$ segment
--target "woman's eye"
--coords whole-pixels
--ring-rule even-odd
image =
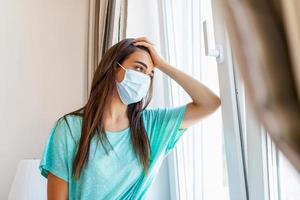
[[[140,70],[138,71],[143,71],[143,68],[138,66],[136,66],[136,69]]]

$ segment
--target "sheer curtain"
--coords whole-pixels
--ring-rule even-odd
[[[91,83],[94,72],[98,65],[100,61],[102,56],[106,51],[109,48],[114,44],[118,42],[126,37],[127,17],[128,4],[128,0],[89,0],[89,24],[88,31],[87,64],[87,91],[91,91],[90,90]]]
[[[192,127],[186,132],[178,143],[172,154],[168,158],[170,182],[171,199],[190,200],[197,199],[228,199],[228,190],[226,172],[226,161],[223,148],[222,127],[222,122],[220,108],[217,112]],[[165,1],[159,1],[159,7],[161,34],[162,53],[169,63],[199,80],[211,89],[217,94],[219,94],[217,68],[216,59],[205,56],[202,32],[202,20],[212,22],[211,9],[209,0],[188,0],[184,1],[178,0],[167,0]],[[192,100],[179,85],[167,76],[165,81],[168,86],[168,94],[166,94],[166,98],[171,106],[176,106],[188,103]],[[213,46],[213,33],[212,26],[208,26],[208,43]]]

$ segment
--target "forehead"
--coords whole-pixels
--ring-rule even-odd
[[[133,53],[123,62],[129,65],[130,64],[136,63],[135,62],[135,61],[139,61],[144,63],[151,69],[153,69],[154,65],[152,61],[151,57],[148,52],[142,51],[137,51]]]

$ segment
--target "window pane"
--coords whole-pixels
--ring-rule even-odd
[[[221,107],[215,112],[187,131],[176,147],[176,175],[178,179],[178,199],[183,200],[208,200],[213,199],[228,200],[229,196],[226,163],[223,141],[223,133]],[[186,1],[178,0],[164,1],[165,14],[166,20],[166,34],[168,58],[170,63],[190,75],[199,80],[212,90],[219,96],[219,83],[217,65],[215,58],[205,56],[205,51],[203,39],[202,24],[203,20],[207,20],[208,38],[209,46],[213,47],[215,42],[214,37],[211,8],[211,4],[210,0],[190,0]],[[190,97],[185,92],[175,81],[171,81],[171,101],[175,107],[185,102],[191,101]]]
[[[202,163],[203,199],[220,199],[224,200],[229,199],[228,183],[227,178],[227,173],[223,137],[221,106],[217,111],[202,121],[202,126],[201,130],[202,142],[201,141],[202,149]],[[201,76],[201,82],[202,82],[219,96],[219,84],[217,66],[216,59],[212,57],[205,56],[204,52],[204,45],[202,45]],[[213,25],[211,4],[211,0],[202,0],[201,11],[202,19],[207,21],[208,44],[212,49],[215,43],[214,38],[213,29]]]
[[[279,183],[279,188],[281,196],[280,200],[299,200],[300,196],[300,175],[283,154],[279,151],[278,154],[278,163]]]

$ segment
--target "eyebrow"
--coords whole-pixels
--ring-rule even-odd
[[[148,67],[146,64],[140,61],[135,61],[133,62],[138,63],[142,65],[147,69]],[[152,77],[154,74],[154,70],[150,71],[152,72]]]
[[[147,69],[148,67],[146,64],[140,61],[135,61],[133,62],[138,63],[142,65]]]

